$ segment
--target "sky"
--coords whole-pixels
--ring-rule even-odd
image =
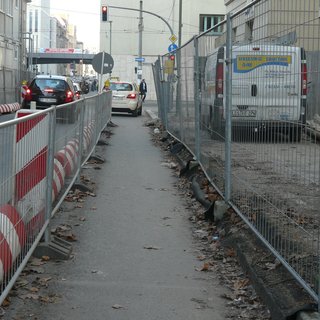
[[[84,47],[97,52],[99,51],[99,39],[100,7],[100,0],[51,0],[51,15],[58,13],[63,13],[69,15],[69,22],[77,26],[77,40],[84,43]]]

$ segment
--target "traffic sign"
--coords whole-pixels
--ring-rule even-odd
[[[170,52],[174,51],[179,47],[175,44],[173,43],[169,45],[168,50]]]
[[[134,61],[139,62],[145,62],[145,58],[143,57],[138,57],[134,59],[136,60]]]
[[[177,38],[174,34],[172,34],[169,39],[172,43],[176,42]]]
[[[112,70],[114,65],[114,61],[111,55],[105,52],[100,52],[93,57],[92,62],[92,66],[95,71],[99,74],[102,74],[111,73]]]

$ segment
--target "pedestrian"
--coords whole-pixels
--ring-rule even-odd
[[[142,78],[142,80],[139,86],[139,91],[142,98],[142,101],[143,103],[146,97],[147,89],[147,85],[144,78],[143,80]]]
[[[110,90],[110,81],[108,78],[104,83],[104,85],[103,90],[107,91]]]

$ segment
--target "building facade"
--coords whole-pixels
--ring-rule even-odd
[[[27,70],[26,47],[26,42],[29,37],[26,31],[26,10],[27,4],[31,0],[2,0],[0,3],[0,104],[6,103],[10,103],[19,101],[20,93],[20,85],[22,80],[27,77],[26,70]]]
[[[148,89],[148,99],[156,99],[154,88],[152,87],[153,79],[151,64],[156,60],[158,56],[167,53],[170,45],[172,43],[171,39],[172,34],[176,39],[175,43],[178,44],[179,32],[179,16],[181,11],[182,21],[181,43],[184,44],[194,36],[208,29],[215,24],[224,19],[225,11],[224,0],[214,0],[182,1],[182,7],[180,12],[179,1],[170,0],[156,1],[116,0],[101,0],[101,6],[108,5],[108,22],[100,22],[100,51],[104,51],[111,54],[114,60],[114,68],[111,76],[119,77],[124,80],[137,80],[137,70],[138,64],[136,60],[139,54],[139,15],[140,3],[142,6],[142,10],[147,11],[142,13],[142,55],[144,59],[142,67],[142,76],[146,81],[150,85]],[[216,37],[219,33],[211,35]],[[134,9],[138,11],[128,10]]]
[[[39,52],[43,48],[51,48],[51,31],[50,4],[50,0],[34,0],[28,5],[27,16],[27,31],[31,33],[33,37],[33,46],[32,51]],[[36,65],[34,67],[36,73],[40,73],[44,74],[55,73],[55,69],[50,65]]]
[[[319,21],[319,12],[320,0],[314,0],[298,1],[284,0],[280,1],[276,0],[262,0],[252,4],[253,0],[225,0],[226,10],[228,12],[235,13],[246,6],[248,6],[246,10],[233,19],[232,23],[233,33],[233,39],[235,43],[264,42],[278,44],[294,45],[299,47],[303,47],[307,51],[319,51],[319,42],[318,31],[320,26]],[[219,40],[221,43],[225,42],[225,37]]]

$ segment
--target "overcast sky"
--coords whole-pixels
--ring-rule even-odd
[[[84,47],[97,52],[99,51],[99,33],[100,11],[100,0],[52,0],[51,3],[51,15],[59,12],[69,14],[69,22],[77,26],[77,40],[84,42]]]

